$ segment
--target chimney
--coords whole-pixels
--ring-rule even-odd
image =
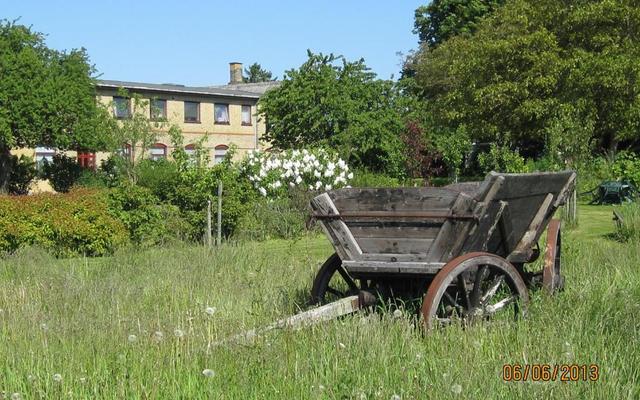
[[[231,62],[229,63],[230,71],[230,84],[236,84],[243,83],[243,76],[242,63],[236,62]]]

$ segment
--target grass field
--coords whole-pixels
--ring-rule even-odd
[[[179,247],[141,252],[129,251],[107,258],[57,260],[33,248],[0,260],[0,394],[0,398],[83,398],[288,399],[384,399],[467,398],[472,399],[555,398],[640,399],[640,243],[619,244],[607,236],[613,229],[610,207],[581,206],[579,228],[564,232],[563,264],[567,290],[553,298],[534,291],[528,319],[508,324],[483,324],[464,330],[454,327],[423,336],[410,316],[394,317],[391,311],[357,315],[299,331],[275,331],[251,345],[216,345],[222,338],[296,312],[307,299],[314,274],[332,249],[322,236],[300,240],[227,245],[213,251],[195,247]],[[597,364],[600,372],[596,382],[539,382],[505,382],[502,378],[503,364]]]

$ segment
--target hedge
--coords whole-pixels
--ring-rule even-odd
[[[33,245],[41,247],[57,256],[64,257],[80,255],[93,256],[100,256],[109,254],[129,241],[128,232],[124,225],[109,213],[106,192],[88,189],[75,189],[66,194],[42,194],[26,196],[0,196],[0,252],[13,252],[19,248]]]

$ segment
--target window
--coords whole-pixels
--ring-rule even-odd
[[[186,146],[185,147],[185,152],[189,158],[193,158],[195,155],[195,146],[194,144],[190,144]]]
[[[122,97],[113,97],[113,112],[115,117],[119,119],[124,119],[130,117],[130,99]]]
[[[95,170],[96,165],[95,160],[96,162],[96,156],[94,152],[78,151],[77,154],[77,161],[80,166],[81,167],[87,169]]]
[[[149,148],[149,158],[154,161],[167,158],[167,146],[161,143],[156,143]]]
[[[200,123],[200,103],[196,102],[184,101],[184,121],[192,123]]]
[[[163,99],[152,99],[150,103],[150,119],[155,121],[162,120],[166,120],[167,116],[167,101]]]
[[[36,169],[41,170],[45,163],[53,163],[53,157],[55,154],[55,149],[51,148],[43,147],[36,147],[35,151],[35,155]]]
[[[214,122],[217,124],[229,124],[229,105],[227,104],[215,104],[214,107]]]
[[[214,152],[214,164],[218,164],[224,161],[226,155],[228,150],[228,146],[224,145],[219,145],[215,147]]]
[[[252,125],[251,106],[249,105],[242,105],[241,118],[241,124],[244,126],[250,126]]]

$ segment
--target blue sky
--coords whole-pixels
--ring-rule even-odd
[[[298,67],[306,58],[306,51],[340,54],[351,60],[364,58],[368,66],[382,78],[398,77],[400,60],[396,54],[399,50],[405,53],[417,47],[417,36],[412,33],[414,9],[427,1],[402,0],[398,1],[327,0],[323,1],[171,1],[57,1],[4,0],[0,13],[0,19],[19,19],[21,23],[47,35],[47,45],[58,50],[85,47],[102,78],[155,83],[176,83],[192,85],[226,84],[229,78],[228,63],[232,61],[242,62],[246,66],[256,61],[280,78],[287,69]]]

